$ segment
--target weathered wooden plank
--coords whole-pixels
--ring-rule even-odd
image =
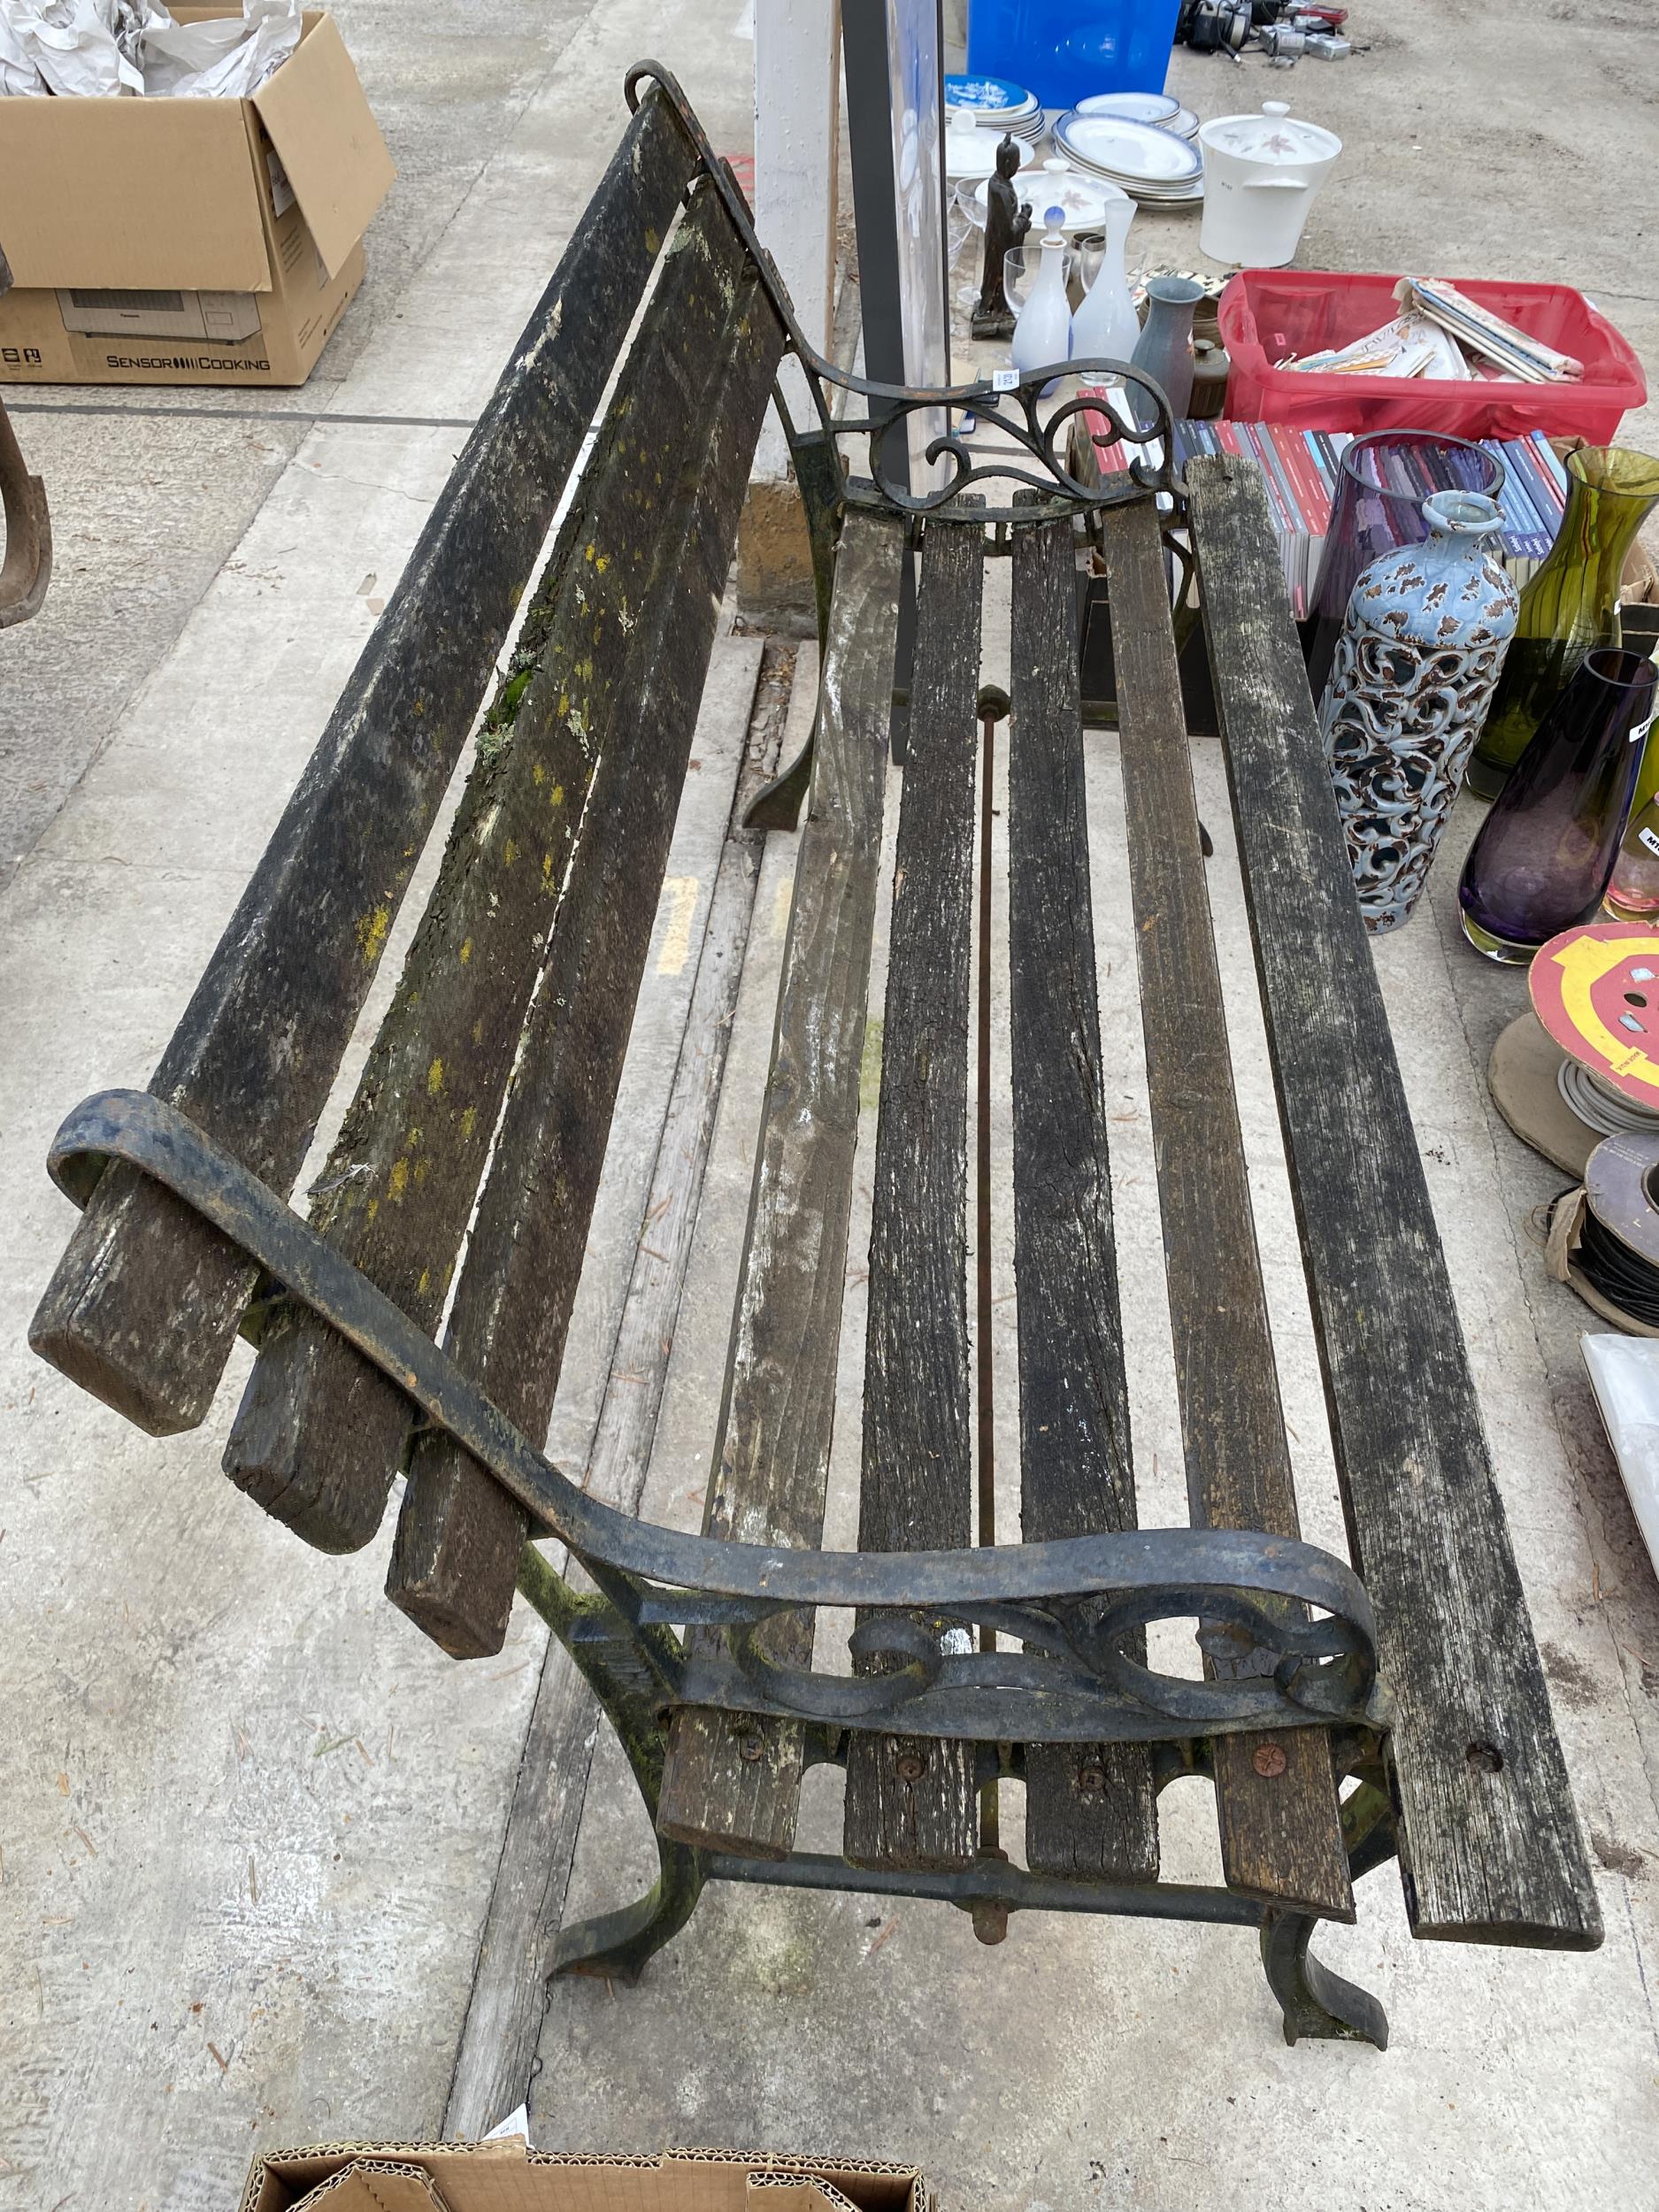
[[[525,634],[526,668],[511,678],[484,738],[430,903],[324,1176],[313,1222],[411,1317],[435,1325],[476,1193],[549,934],[549,980],[537,1003],[565,995],[597,918],[629,918],[642,956],[696,703],[712,634],[738,497],[772,363],[725,217],[709,195],[679,233]],[[403,1394],[327,1326],[300,1310],[273,1319],[226,1449],[227,1471],[265,1506],[323,1549],[353,1549],[374,1532],[408,1426]],[[585,1048],[602,1097],[604,1068],[618,1069],[633,999],[613,1010],[598,993],[569,1002],[568,1020],[593,1029]],[[652,831],[606,816],[617,795],[650,791]],[[572,846],[600,757],[607,792]],[[501,1172],[539,1182],[547,1160],[508,1156]],[[591,1185],[570,1193],[580,1255]],[[611,870],[658,867],[621,898]],[[498,1535],[518,1521],[493,1499],[480,1507]],[[516,1362],[527,1421],[541,1386]],[[681,426],[667,450],[653,426],[666,408]]]
[[[399,903],[695,159],[664,100],[653,89],[633,120],[474,430],[150,1084],[284,1193],[298,1171]],[[118,1165],[103,1178],[42,1301],[30,1333],[35,1348],[72,1379],[152,1433],[168,1434],[199,1424],[211,1401],[252,1287],[253,1273],[230,1246],[151,1180]]]
[[[447,1342],[454,1358],[530,1435],[544,1435],[550,1416],[622,1071],[753,450],[782,348],[782,327],[756,285],[743,284],[713,368],[724,396],[708,436],[685,435],[680,493],[687,524],[668,573],[637,624],[613,741],[600,761],[575,861],[564,895],[450,1315]],[[388,1581],[388,1595],[456,1656],[486,1655],[503,1641],[526,1521],[520,1509],[450,1439],[432,1434],[416,1443]]]
[[[922,567],[906,767],[897,841],[873,1191],[859,1525],[859,1548],[876,1551],[971,1546],[974,1540],[966,1260],[966,1170],[969,983],[973,894],[974,801],[983,538],[977,525],[933,525],[927,531]],[[977,1850],[979,1807],[972,1744],[857,1731],[849,1740],[842,1849],[852,1865],[945,1868],[964,1865]]]
[[[1194,1524],[1296,1536],[1299,1525],[1233,1078],[1156,515],[1149,502],[1109,512],[1106,536],[1135,940],[1190,1506]],[[1321,1732],[1218,1738],[1214,1751],[1223,1864],[1229,1886],[1332,1916],[1354,1916],[1328,1741]],[[1210,1655],[1218,1671],[1233,1663]]]
[[[1354,1559],[1375,1605],[1382,1667],[1395,1701],[1390,1752],[1407,1909],[1417,1935],[1585,1948],[1601,1940],[1599,1909],[1487,1447],[1393,1042],[1349,871],[1258,476],[1236,460],[1207,458],[1191,465],[1192,518],[1251,922],[1293,1188]]]
[[[801,842],[716,1454],[705,1508],[704,1532],[753,1542],[821,1540],[832,1433],[871,954],[876,910],[903,533],[899,524],[854,513],[843,530],[822,680],[811,787]],[[802,1760],[802,1731],[790,1724],[747,1723],[741,1735],[722,1714],[690,1710],[677,1716],[668,1750],[657,1823],[665,1834],[716,1847],[777,1857],[792,1847]],[[805,1664],[811,1655],[811,1621],[799,1617],[769,1624],[769,1649],[780,1662]]]
[[[1027,1541],[1058,1540],[1136,1526],[1129,1409],[1114,1243],[1085,803],[1073,544],[1069,522],[1018,529],[1013,560],[1008,844],[1015,1252],[1020,1408],[1022,1531]],[[1150,1755],[1145,1745],[1028,1746],[1026,1755],[1026,1857],[1033,1870],[1086,1878],[1153,1881],[1157,1873],[1157,1828]]]
[[[637,1512],[655,1442],[668,1358],[681,1305],[752,920],[763,840],[740,825],[777,758],[782,700],[764,676],[730,824],[718,862],[673,1079],[634,1232],[658,1258],[640,1256],[616,1333],[607,1386],[586,1460],[588,1486],[603,1501]],[[522,2101],[529,2085],[600,1716],[596,1700],[556,1638],[549,1638],[487,1911],[442,2131],[447,2139],[477,2137]]]

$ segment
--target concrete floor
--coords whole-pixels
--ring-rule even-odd
[[[370,240],[370,280],[309,386],[293,395],[36,394],[17,426],[55,506],[59,572],[45,615],[2,643],[0,908],[0,1569],[6,1596],[0,1855],[0,2212],[229,2207],[251,2146],[438,2129],[542,1639],[521,1611],[503,1658],[472,1669],[446,1663],[380,1598],[385,1542],[347,1562],[315,1556],[230,1490],[217,1465],[239,1371],[203,1432],[164,1444],[142,1439],[28,1356],[23,1330],[69,1220],[41,1166],[52,1127],[86,1091],[146,1079],[442,480],[620,126],[623,66],[652,51],[680,71],[721,145],[749,142],[740,5],[470,4],[447,31],[390,0],[342,0],[337,11],[402,173]],[[1581,1379],[1578,1302],[1544,1279],[1527,1218],[1561,1180],[1494,1120],[1480,1071],[1523,987],[1466,954],[1450,907],[1464,813],[1422,917],[1377,952],[1529,1597],[1599,1874],[1608,1943],[1586,1961],[1412,1945],[1386,1870],[1322,1954],[1386,1998],[1394,2048],[1283,2047],[1248,1936],[1031,1919],[989,1952],[945,1909],[717,1891],[637,1991],[556,1987],[530,2101],[539,2145],[630,2149],[700,2142],[916,2158],[955,2208],[1202,2205],[1659,2208],[1659,1596]],[[1569,278],[1601,300],[1659,373],[1659,304],[1637,186],[1659,154],[1636,5],[1357,0],[1367,57],[1286,75],[1179,54],[1171,82],[1207,115],[1280,96],[1346,139],[1302,262]],[[793,852],[769,842],[714,1156],[647,1501],[657,1517],[689,1519],[706,1466]],[[1121,872],[1113,744],[1090,740],[1091,823],[1144,1512],[1179,1517],[1176,1430]],[[1227,843],[1213,880],[1261,1225],[1309,1533],[1338,1533],[1318,1394]],[[626,1774],[601,1742],[569,1901],[573,1914],[631,1894],[647,1839]],[[663,1093],[679,972],[659,960],[628,1079],[642,1115]],[[1184,1785],[1164,1801],[1170,1870],[1202,1878],[1217,1855],[1202,1791]],[[683,818],[670,874],[706,885],[718,846],[718,794]],[[1194,218],[1138,219],[1132,258],[1195,266]],[[572,1373],[560,1433],[578,1437],[603,1377]],[[828,1541],[850,1540],[845,1419]],[[1213,745],[1194,760],[1211,825],[1225,819]],[[856,1266],[844,1348],[850,1387],[861,1349]],[[736,641],[722,647],[722,702],[744,694]],[[733,727],[698,751],[729,779]],[[836,1825],[818,1775],[805,1825]],[[1651,407],[1624,434],[1653,448]]]

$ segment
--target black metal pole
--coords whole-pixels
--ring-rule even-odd
[[[877,381],[901,385],[918,380],[922,367],[905,362],[903,290],[899,250],[888,0],[842,0],[842,33],[865,373]],[[904,761],[916,619],[914,556],[907,552],[902,570],[895,679],[895,698],[892,740],[895,760]],[[910,486],[908,449],[901,428],[887,442],[883,459],[895,480]],[[933,0],[939,67],[939,114],[942,118],[943,0]],[[938,280],[943,295],[946,279],[941,252]],[[945,232],[941,203],[941,243]]]

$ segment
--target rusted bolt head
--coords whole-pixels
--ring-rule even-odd
[[[1102,1768],[1095,1764],[1088,1764],[1079,1770],[1078,1779],[1079,1788],[1084,1793],[1095,1794],[1102,1791],[1105,1786],[1105,1775]]]
[[[1284,1774],[1287,1765],[1287,1757],[1283,1747],[1270,1743],[1259,1746],[1254,1754],[1252,1762],[1255,1772],[1264,1778],[1273,1778]]]
[[[739,1755],[745,1763],[757,1763],[764,1755],[763,1741],[757,1733],[751,1732],[744,1734],[739,1739]]]
[[[926,1755],[913,1752],[907,1752],[899,1756],[896,1763],[896,1770],[900,1778],[907,1783],[914,1783],[920,1780],[927,1770],[927,1761]]]

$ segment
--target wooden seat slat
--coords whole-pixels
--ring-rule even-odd
[[[704,423],[687,422],[664,488],[672,504],[663,581],[634,626],[610,741],[603,751],[472,1230],[446,1335],[450,1356],[527,1434],[546,1432],[687,768],[746,485],[742,464],[756,444],[782,348],[783,330],[756,281],[739,283],[710,360],[718,404]],[[526,1521],[498,1486],[446,1435],[424,1433],[411,1452],[387,1594],[456,1656],[486,1655],[503,1647]]]
[[[1156,511],[1146,502],[1109,512],[1105,529],[1127,840],[1141,1009],[1191,1517],[1194,1524],[1296,1536],[1299,1526],[1234,1089]],[[1322,1731],[1275,1735],[1269,1774],[1257,1773],[1254,1758],[1266,1740],[1249,1734],[1217,1737],[1214,1752],[1223,1863],[1229,1886],[1333,1916],[1353,1918],[1354,1908],[1328,1742]]]
[[[877,908],[903,534],[898,522],[853,513],[843,528],[823,667],[810,786],[802,832],[724,1398],[704,1513],[705,1533],[812,1546],[821,1541],[830,1455],[872,941]],[[673,1718],[657,1814],[660,1830],[674,1839],[752,1855],[782,1856],[793,1845],[803,1743],[800,1724],[686,1709]],[[792,1615],[767,1624],[764,1646],[780,1663],[806,1664],[811,1657],[811,1621]]]
[[[973,892],[974,807],[983,536],[978,525],[931,523],[921,564],[908,749],[895,857],[870,1251],[859,1548],[888,1552],[975,1542],[966,1281],[966,1194],[969,994]],[[941,1869],[965,1865],[978,1847],[978,1803],[972,1744],[856,1731],[849,1741],[843,1849],[853,1866]]]
[[[280,1193],[291,1189],[373,975],[375,964],[657,255],[696,158],[664,96],[648,91],[472,433],[150,1083]],[[153,1434],[174,1433],[201,1422],[220,1379],[256,1279],[248,1259],[150,1179],[117,1164],[104,1175],[56,1270],[30,1329],[34,1348],[76,1382]]]
[[[1416,1935],[1586,1948],[1601,1939],[1600,1913],[1488,1449],[1383,1001],[1354,889],[1258,473],[1235,459],[1194,460],[1188,472],[1192,522],[1275,1077],[1354,1561],[1375,1606],[1382,1669],[1395,1703],[1388,1746],[1407,1910]]]
[[[1128,1400],[1115,1251],[1091,902],[1075,618],[1075,560],[1069,521],[1022,528],[1013,555],[1008,841],[1015,1257],[1018,1304],[1022,1532],[1028,1541],[1064,1539],[1136,1526]],[[1115,1881],[1152,1881],[1158,1871],[1157,1827],[1150,1755],[1145,1745],[1033,1745],[1026,1749],[1025,1835],[1027,1863],[1037,1872]]]
[[[576,841],[598,758],[614,741],[626,742],[641,672],[641,612],[660,618],[674,594],[695,518],[695,499],[674,500],[678,472],[651,450],[661,411],[670,411],[693,451],[705,447],[729,397],[721,357],[743,256],[712,194],[703,191],[673,241],[575,502],[526,620],[515,703],[485,732],[422,924],[321,1180],[312,1222],[411,1317],[435,1326],[474,1202],[548,938],[590,928],[593,896],[609,861],[588,835]],[[376,1531],[409,1424],[403,1394],[326,1325],[302,1310],[278,1313],[267,1327],[225,1452],[226,1471],[265,1507],[326,1550],[357,1548]],[[643,756],[668,733],[652,729],[636,736]],[[660,885],[641,902],[649,916]]]

